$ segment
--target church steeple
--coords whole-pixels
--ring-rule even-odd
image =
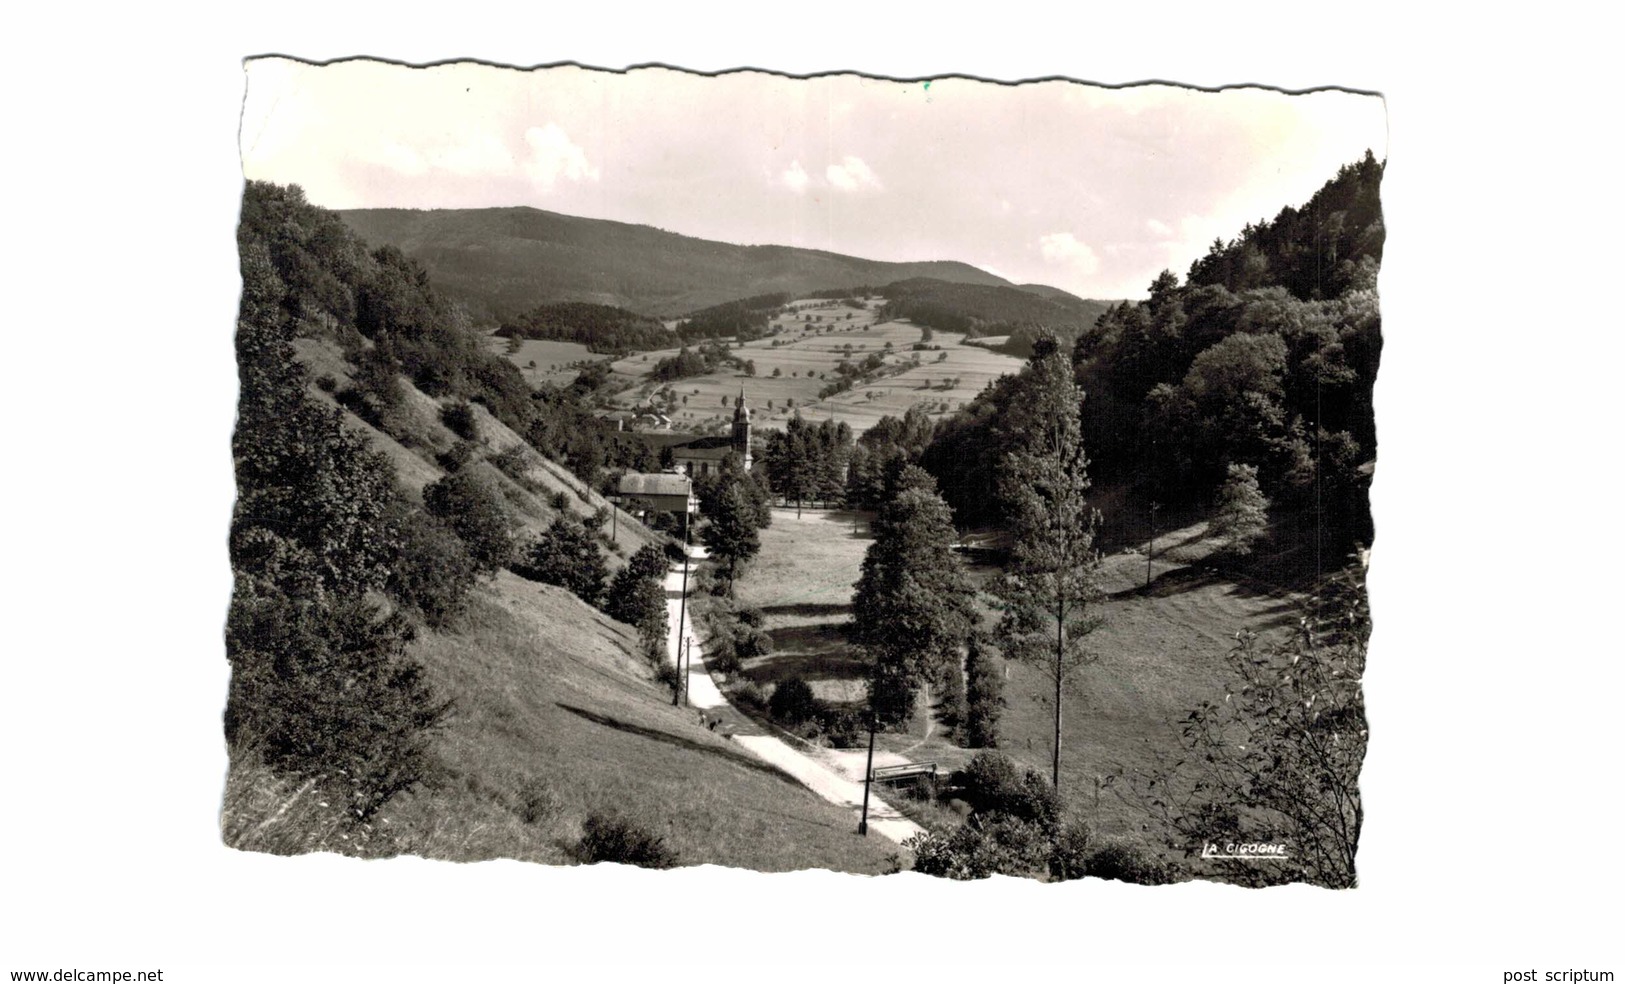
[[[732,431],[732,449],[742,457],[744,468],[748,471],[752,465],[752,458],[750,442],[750,412],[745,402],[743,386],[741,386],[739,395],[736,400]]]

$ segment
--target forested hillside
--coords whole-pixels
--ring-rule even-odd
[[[662,584],[675,542],[612,510],[591,484],[618,462],[649,466],[649,451],[600,433],[575,388],[528,390],[509,363],[485,352],[459,311],[429,286],[427,273],[393,247],[370,248],[330,213],[306,203],[298,189],[253,182],[246,187],[238,241],[244,287],[236,335],[242,394],[232,448],[239,495],[229,535],[234,584],[224,640],[232,671],[224,724],[232,763],[220,822],[226,844],[278,854],[322,850],[373,857],[405,852],[464,860],[503,857],[559,862],[613,859],[656,865],[714,862],[775,870],[809,864],[878,872],[885,864],[879,848],[851,842],[842,813],[780,778],[670,705],[670,687],[656,681],[666,656],[667,616]],[[784,810],[785,832],[761,823],[741,831],[732,809],[771,798]],[[605,830],[639,838],[636,856],[602,840]]]
[[[1040,285],[998,286],[947,282],[930,278],[916,278],[888,284],[881,292],[887,299],[881,317],[905,319],[932,329],[965,333],[968,337],[1009,336],[1000,349],[1023,358],[1032,355],[1032,341],[1045,329],[1068,343],[1109,308],[1108,302],[1081,299],[1061,290]]]
[[[1149,300],[1116,305],[1078,335],[1072,349],[1076,375],[1085,392],[1083,437],[1096,481],[1125,486],[1167,504],[1207,502],[1237,464],[1254,467],[1265,495],[1278,506],[1311,510],[1325,549],[1342,550],[1372,537],[1367,492],[1376,439],[1371,396],[1381,348],[1381,322],[1375,287],[1384,236],[1378,197],[1383,168],[1369,153],[1363,161],[1346,166],[1302,208],[1285,208],[1275,220],[1247,227],[1231,242],[1218,242],[1192,266],[1185,283],[1166,270],[1151,286]],[[1024,376],[1002,378],[961,412],[940,426],[923,462],[937,475],[961,525],[1001,521],[995,478],[1005,452],[1028,427]]]
[[[499,322],[553,301],[581,301],[616,306],[649,315],[675,317],[743,297],[780,292],[800,296],[814,290],[890,282],[915,276],[989,285],[1006,284],[1005,280],[966,264],[948,261],[890,263],[801,248],[780,246],[743,246],[689,237],[646,226],[563,215],[528,207],[451,210],[362,209],[338,212],[346,224],[371,242],[393,245],[423,265],[445,296],[461,303],[481,322]]]
[[[613,306],[580,302],[555,302],[538,306],[519,315],[505,319],[494,334],[508,338],[564,341],[585,344],[593,353],[616,354],[667,348],[674,338],[660,320]]]

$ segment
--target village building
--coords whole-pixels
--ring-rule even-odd
[[[731,433],[727,436],[703,437],[670,446],[673,465],[684,469],[691,477],[703,477],[719,472],[725,459],[731,454],[739,454],[746,472],[752,467],[750,412],[742,390],[736,400]]]

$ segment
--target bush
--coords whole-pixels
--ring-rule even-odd
[[[668,572],[668,563],[661,548],[651,544],[647,544],[634,553],[628,562],[627,569],[636,576],[658,580],[663,579]]]
[[[1147,885],[1170,884],[1173,880],[1173,874],[1164,863],[1131,846],[1115,843],[1104,846],[1089,856],[1085,864],[1084,876]]]
[[[415,510],[401,508],[397,520],[402,542],[400,554],[392,566],[386,589],[391,595],[418,613],[428,625],[440,628],[450,625],[466,610],[468,594],[479,572],[463,541],[446,525]]]
[[[448,450],[437,455],[435,460],[448,473],[457,472],[467,465],[474,458],[475,445],[467,441],[458,441]]]
[[[810,685],[800,677],[792,677],[777,683],[769,703],[769,711],[776,720],[791,724],[800,724],[816,717],[821,709],[821,704],[814,695]]]
[[[971,804],[976,813],[991,816],[1006,816],[1032,823],[1048,832],[1054,831],[1059,825],[1062,807],[1059,797],[1048,781],[1032,770],[1021,772],[1011,760],[995,752],[981,752],[974,757],[965,769],[953,774],[952,782],[962,790],[962,797]]]
[[[562,491],[557,491],[549,498],[549,504],[555,511],[562,512],[567,511],[569,504],[569,499],[566,493]]]
[[[471,556],[481,571],[493,572],[509,563],[515,550],[514,531],[516,524],[499,494],[485,478],[465,468],[423,488],[423,499],[429,512],[445,521],[463,540]]]
[[[771,655],[774,650],[774,642],[768,633],[745,626],[740,626],[735,635],[735,644],[739,658],[744,659]]]
[[[337,378],[330,374],[324,374],[316,379],[316,386],[322,391],[330,394],[335,393],[338,387],[338,382]]]
[[[664,592],[660,584],[651,578],[638,575],[630,565],[617,572],[605,596],[604,611],[614,619],[636,627],[642,636],[663,642],[668,628],[667,606]]]
[[[902,845],[915,853],[914,870],[933,876],[959,880],[972,880],[986,878],[996,874],[1029,875],[1041,870],[1047,861],[1047,842],[1044,832],[1033,824],[1007,817],[983,822],[974,817],[948,836],[930,833],[911,838]]]
[[[747,681],[729,695],[732,702],[743,709],[759,711],[767,708],[769,701],[766,691],[755,681]]]
[[[1063,881],[1079,879],[1087,875],[1090,855],[1095,846],[1091,832],[1087,825],[1078,820],[1065,825],[1056,838],[1051,849],[1049,861],[1049,872],[1052,880]]]
[[[525,578],[566,588],[588,603],[596,605],[603,593],[608,574],[606,564],[594,538],[581,523],[561,514],[533,544],[524,563],[515,565],[514,572]]]
[[[607,862],[629,864],[647,868],[664,869],[674,867],[678,861],[678,853],[665,844],[663,837],[654,833],[635,821],[608,814],[593,812],[584,822],[582,836],[576,847],[577,858],[584,863]]]
[[[707,655],[707,662],[721,673],[730,674],[738,672],[741,668],[738,652],[732,637],[724,633],[720,633],[712,637],[710,650]]]
[[[681,563],[688,556],[685,548],[677,539],[667,538],[662,547],[665,556],[670,562]]]
[[[735,614],[739,622],[753,628],[761,628],[764,621],[764,615],[760,608],[748,606],[741,606]]]
[[[847,708],[834,709],[826,708],[820,717],[820,725],[824,736],[832,747],[845,749],[863,747],[867,740],[867,728],[864,717],[860,712]]]
[[[443,424],[460,438],[471,441],[477,438],[476,419],[470,403],[460,400],[444,404],[440,410],[440,418]]]

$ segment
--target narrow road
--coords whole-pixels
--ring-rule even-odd
[[[690,706],[719,722],[716,730],[732,735],[734,741],[757,757],[799,781],[825,800],[853,810],[855,827],[863,804],[862,761],[851,767],[853,752],[839,753],[839,771],[767,731],[729,704],[706,668],[701,648],[686,610],[679,626],[679,613],[682,608],[683,570],[676,566],[665,579],[668,610],[668,656],[675,664],[680,654],[680,643],[691,645],[687,682]],[[869,830],[899,844],[926,831],[922,828],[870,791]],[[705,556],[705,547],[690,547],[691,564]],[[879,755],[876,764],[886,764]],[[691,578],[696,567],[691,566],[689,572]]]

